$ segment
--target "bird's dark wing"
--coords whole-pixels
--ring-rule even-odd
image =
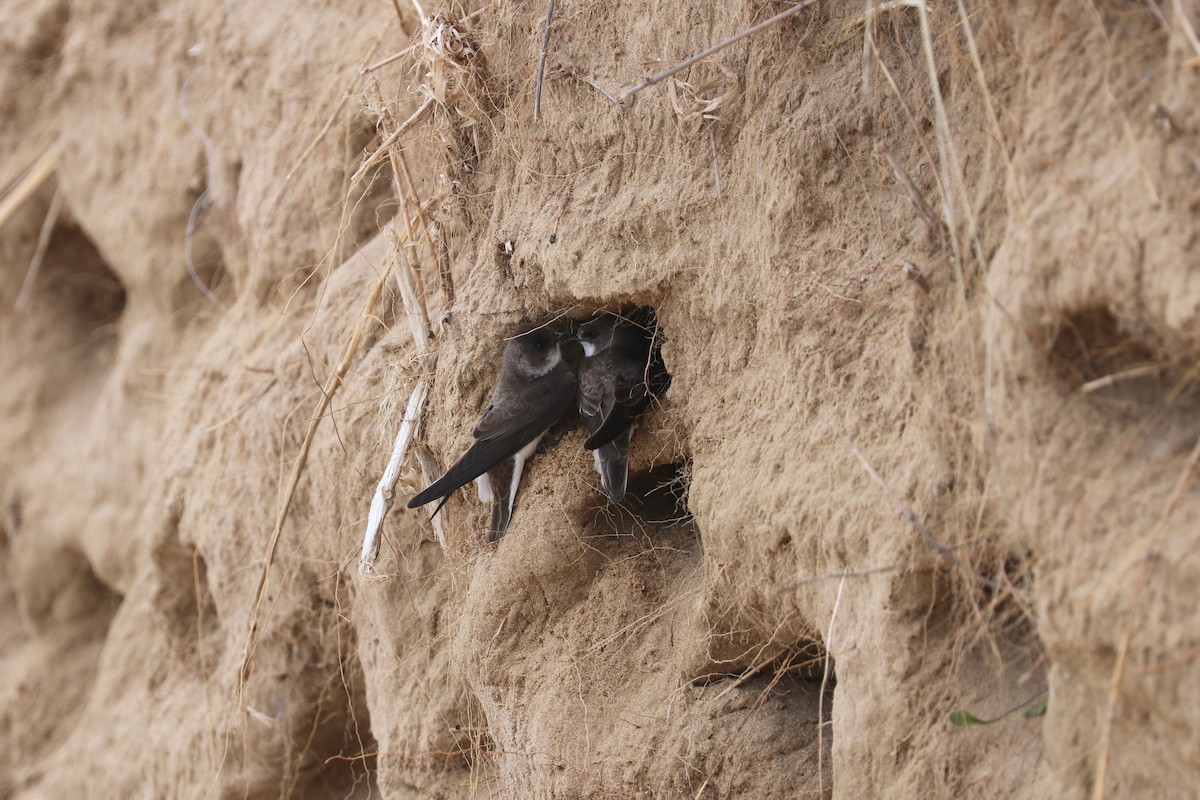
[[[527,384],[518,392],[499,397],[494,396],[474,432],[476,441],[448,471],[407,503],[408,508],[415,508],[447,495],[486,472],[502,460],[511,456],[563,417],[568,411],[575,396],[575,378],[566,365],[561,365],[544,377]]]
[[[611,396],[611,406],[606,401],[600,404],[601,412],[599,424],[593,427],[594,422],[585,416],[590,433],[585,443],[585,449],[594,450],[612,441],[635,422],[638,416],[646,410],[652,401],[669,387],[670,379],[657,348],[649,353],[611,351],[609,371],[611,378],[607,391]]]

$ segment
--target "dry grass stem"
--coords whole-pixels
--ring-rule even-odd
[[[806,586],[831,580],[841,580],[854,577],[865,577],[886,572],[894,571],[900,568],[898,564],[879,567],[824,575],[807,578],[777,589],[777,593],[790,592]]]
[[[1010,587],[998,581],[979,574],[973,570],[947,547],[937,540],[917,516],[915,512],[882,478],[865,457],[855,443],[847,438],[846,440],[852,452],[871,478],[897,506],[905,517],[934,550],[979,582],[998,591],[1008,591]]]
[[[318,428],[343,381],[368,325],[378,321],[374,311],[390,273],[390,266],[380,274],[366,300],[359,319],[335,369],[322,389],[320,398],[311,416],[301,448],[294,461],[292,470],[268,545],[266,553],[239,673],[239,694],[247,678],[257,642],[259,622],[274,559],[283,528],[313,441]],[[413,220],[405,229],[410,231]]]
[[[839,584],[825,638],[825,656],[820,690],[818,696],[818,763],[819,797],[824,797],[824,715],[824,702],[832,669],[832,654],[834,625],[839,610],[845,584],[844,576]]]
[[[383,143],[361,164],[352,177],[350,183],[354,185],[363,178],[368,170],[386,153],[390,150],[407,130],[421,120],[424,115],[432,108],[434,98],[427,98],[420,107],[403,123],[387,136]]]
[[[1121,639],[1108,689],[1105,712],[1101,728],[1099,755],[1093,787],[1093,800],[1104,800],[1112,728],[1115,717],[1125,665],[1133,636],[1136,631],[1135,621],[1147,583],[1153,553],[1157,549],[1168,520],[1193,478],[1193,474],[1200,463],[1200,439],[1198,439],[1178,477],[1170,495],[1148,536],[1146,547],[1140,559],[1141,565],[1130,600],[1129,619]]]
[[[757,33],[813,5],[817,0],[803,0],[795,5],[763,22],[746,29],[679,63],[667,70],[646,78],[640,83],[626,89],[621,93],[620,98],[624,99],[664,80],[679,72],[741,40]]]
[[[57,223],[62,203],[62,187],[56,186],[51,202],[39,234],[37,245],[14,305],[15,310],[20,311],[27,305],[35,281],[47,251],[53,230]]]
[[[709,134],[710,146],[712,154],[712,162],[714,174],[715,192],[716,198],[720,199],[722,194],[721,173],[718,151],[715,127],[709,129]]]
[[[1184,10],[1182,0],[1173,0],[1173,7],[1174,17],[1177,19],[1186,39],[1196,54],[1196,58],[1188,62],[1191,67],[1200,66],[1200,40],[1195,29]]]
[[[23,203],[27,201],[48,178],[56,171],[59,157],[61,153],[61,147],[57,142],[45,150],[24,173],[15,180],[0,199],[0,227],[4,224]]]
[[[1120,382],[1158,375],[1165,369],[1162,365],[1151,364],[1137,367],[1131,369],[1101,377],[1083,384],[1080,391],[1086,394],[1110,387]]]
[[[415,263],[416,253],[411,260],[409,256],[410,248],[405,246],[412,241],[412,232],[415,221],[411,216],[402,233],[398,233],[394,228],[388,227],[388,235],[393,247],[394,257],[401,261],[397,277],[403,303],[418,355],[423,363],[429,351],[431,329],[423,291],[420,285],[420,275],[419,264]]]
[[[941,232],[945,230],[945,221],[937,215],[908,175],[900,166],[890,152],[884,150],[883,155],[897,180],[903,187],[917,209],[935,231]]]
[[[438,265],[442,292],[442,307],[448,309],[453,305],[454,297],[453,277],[448,253],[447,252],[444,265],[440,257],[440,250],[433,240],[432,233],[433,224],[430,218],[428,210],[418,203],[416,184],[413,178],[403,148],[394,148],[393,170],[398,162],[405,180],[405,208],[415,207],[421,222],[423,234],[431,256]],[[423,290],[424,284],[423,278],[420,282]],[[430,324],[427,318],[426,325]]]
[[[443,471],[428,448],[423,443],[418,443],[411,449],[418,462],[425,485],[430,485]],[[430,518],[434,531],[435,537],[444,551],[446,546],[446,538],[443,520],[444,516],[440,514],[434,514]]]
[[[948,228],[953,232],[956,228],[955,204],[952,195],[950,175],[951,171],[957,164],[957,158],[952,158],[953,143],[949,135],[949,121],[940,85],[933,47],[933,38],[927,5],[922,1],[917,5],[930,88],[934,103],[936,140],[939,153],[939,166],[942,174],[943,202],[943,214]],[[960,256],[956,248],[956,255]]]
[[[370,73],[389,65],[399,60],[412,51],[412,47],[410,46],[369,66],[364,68],[363,73]]]
[[[205,131],[192,119],[186,104],[186,93],[201,70],[194,70],[187,78],[181,88],[177,98],[179,114],[193,134],[201,141],[205,154],[206,172],[205,187],[191,207],[186,224],[184,256],[186,269],[192,281],[205,297],[218,308],[223,311],[228,309],[200,276],[195,267],[192,245],[199,215],[205,206],[215,182],[216,160],[215,146]]]
[[[439,227],[434,256],[439,272],[440,287],[442,292],[442,309],[450,309],[454,306],[456,294],[449,244],[443,227]]]
[[[541,117],[541,101],[543,81],[547,51],[550,35],[554,9],[553,0],[548,0],[543,38],[541,45],[538,64],[535,90],[534,107],[534,118],[537,122]]]
[[[423,376],[417,383],[409,399],[389,460],[372,499],[360,557],[359,574],[364,580],[372,574],[380,548],[379,531],[383,520],[392,505],[395,495],[395,486],[411,442],[419,432],[421,415],[428,395],[429,383]],[[444,539],[439,543],[445,548]]]

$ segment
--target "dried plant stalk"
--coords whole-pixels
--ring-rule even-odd
[[[269,578],[278,544],[317,429],[324,418],[334,396],[340,387],[355,355],[367,326],[377,319],[374,310],[390,273],[390,266],[380,275],[367,299],[357,324],[332,375],[328,379],[310,419],[306,434],[296,458],[283,499],[278,511],[275,526],[269,541],[259,582],[246,643],[239,672],[239,689],[248,676],[257,642],[260,615],[266,597]],[[409,231],[416,220],[411,220],[405,230]]]
[[[4,224],[21,205],[32,196],[41,185],[56,171],[61,148],[56,142],[44,152],[23,175],[14,181],[9,189],[0,199],[0,225]]]
[[[766,20],[725,39],[709,48],[686,59],[664,71],[646,78],[642,82],[623,91],[619,98],[624,99],[662,81],[683,70],[711,56],[742,39],[757,33],[813,5],[817,0],[802,0],[791,7]]]
[[[360,557],[360,577],[366,579],[371,575],[380,550],[379,529],[395,498],[395,486],[410,445],[419,430],[421,414],[429,391],[429,381],[423,377],[417,383],[408,401],[401,426],[396,438],[391,456],[373,496]]]
[[[33,286],[47,251],[53,230],[57,223],[62,203],[62,193],[61,186],[56,186],[48,211],[39,234],[37,245],[14,305],[15,310],[20,311],[26,306],[31,295]]]

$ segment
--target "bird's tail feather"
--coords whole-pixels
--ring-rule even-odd
[[[493,495],[491,520],[488,535],[488,542],[497,542],[504,534],[510,522],[512,509],[509,503],[507,493],[497,492]]]
[[[611,442],[602,446],[595,451],[598,455],[597,462],[600,474],[602,486],[612,502],[617,503],[623,499],[626,493],[626,489],[628,470],[628,441],[623,450],[617,442]]]

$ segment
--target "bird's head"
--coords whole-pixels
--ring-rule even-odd
[[[558,343],[564,336],[544,326],[527,324],[518,327],[506,345],[504,354],[505,366],[514,369],[526,378],[533,379],[544,376],[556,367],[563,359]]]
[[[580,326],[576,337],[582,346],[585,357],[593,357],[615,345],[626,347],[644,346],[648,337],[641,327],[613,314],[604,314]]]

